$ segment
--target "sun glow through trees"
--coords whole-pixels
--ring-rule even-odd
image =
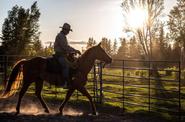
[[[141,28],[146,22],[148,16],[147,15],[147,11],[144,9],[138,8],[134,8],[136,9],[131,10],[126,17],[128,26],[132,28]]]

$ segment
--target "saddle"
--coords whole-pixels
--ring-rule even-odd
[[[46,60],[47,62],[46,71],[52,73],[61,73],[62,71],[62,67],[61,67],[59,62],[57,58],[54,56],[50,56],[52,57],[48,57]]]
[[[56,74],[60,73],[61,75],[62,71],[62,66],[60,64],[58,60],[58,56],[54,55],[50,57],[49,57],[46,59],[47,63],[47,64],[46,68],[47,72],[54,73],[58,73]],[[78,63],[75,63],[77,59],[73,56],[72,55],[68,55],[70,56],[67,56],[67,61],[70,67],[69,72],[70,70],[70,75],[71,73],[74,74],[77,70],[77,65],[76,64]]]

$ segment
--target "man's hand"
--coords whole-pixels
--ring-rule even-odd
[[[76,50],[75,53],[81,55],[81,52],[78,50]]]

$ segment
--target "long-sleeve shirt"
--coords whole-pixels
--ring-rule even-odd
[[[73,47],[69,46],[67,39],[63,32],[59,32],[61,33],[58,33],[55,39],[54,45],[54,49],[55,53],[62,54],[67,54],[71,52],[74,52],[75,50]]]

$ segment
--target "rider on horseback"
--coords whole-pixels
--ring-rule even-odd
[[[66,58],[70,53],[81,54],[79,50],[74,49],[73,47],[69,46],[66,36],[71,31],[72,31],[71,27],[68,23],[64,23],[62,27],[59,27],[63,29],[62,30],[57,35],[55,39],[54,46],[55,55],[58,57],[58,60],[62,68],[62,75],[64,78],[64,88],[68,88],[70,83],[69,82],[69,63],[67,62],[67,58]]]

